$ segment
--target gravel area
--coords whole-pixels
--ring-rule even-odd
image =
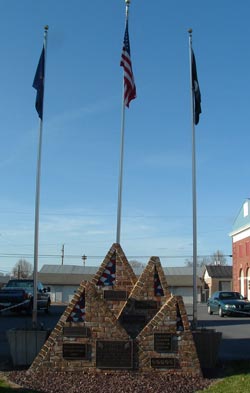
[[[193,393],[206,388],[213,383],[213,380],[200,377],[174,374],[148,373],[133,373],[129,372],[113,373],[102,373],[98,374],[84,373],[57,372],[49,371],[30,374],[25,371],[13,371],[6,373],[7,379],[27,389],[33,389],[45,393],[77,393],[75,392],[88,393],[142,393]]]

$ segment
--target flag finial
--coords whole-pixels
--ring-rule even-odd
[[[48,31],[49,27],[48,25],[45,25],[44,28],[45,31]]]
[[[126,5],[129,6],[130,4],[130,0],[125,0]]]
[[[193,31],[192,28],[189,28],[188,31],[189,34],[191,35]]]

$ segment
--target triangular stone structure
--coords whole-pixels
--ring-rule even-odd
[[[130,292],[134,286],[137,280],[137,278],[124,253],[120,245],[121,244],[114,243],[111,247],[99,269],[92,280],[95,285],[102,287],[113,287],[118,290],[120,289]]]
[[[159,257],[151,257],[147,265],[135,285],[129,296],[128,300],[119,314],[119,319],[121,323],[132,338],[135,338],[140,332],[154,316],[165,302],[171,296],[165,276],[160,261]]]
[[[117,320],[114,314],[109,308],[107,302],[102,297],[93,283],[89,282],[83,282],[80,286],[69,305],[64,312],[57,324],[30,367],[30,371],[35,371],[40,368],[53,368],[56,370],[81,371],[85,370],[92,371],[96,370],[97,366],[101,368],[106,368],[107,360],[115,365],[117,361],[116,357],[120,355],[116,353],[121,348],[126,348],[127,354],[127,358],[123,360],[128,368],[132,368],[132,342],[126,332]],[[111,354],[110,349],[113,345],[113,350]],[[78,316],[80,320],[76,320]]]
[[[178,296],[171,296],[165,303],[158,312],[144,328],[139,334],[136,339],[138,346],[138,367],[140,371],[171,371],[172,368],[176,372],[201,375],[201,370],[191,330],[190,331],[189,323],[182,297]]]
[[[97,287],[103,298],[107,301],[110,308],[115,314],[117,317],[124,306],[130,293],[132,290],[137,280],[137,278],[122,249],[120,245],[115,242],[111,247],[104,260],[94,277],[92,281]]]
[[[137,300],[155,300],[163,304],[164,304],[166,300],[171,296],[168,286],[166,278],[159,259],[158,257],[152,256],[149,261],[130,294],[130,298],[133,298]]]

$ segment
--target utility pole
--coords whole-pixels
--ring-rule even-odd
[[[87,256],[85,254],[81,257],[83,261],[83,265],[85,268],[85,262],[87,258]]]
[[[61,260],[61,265],[63,265],[64,261],[64,245],[63,243],[62,248],[61,252],[62,252],[61,258],[62,262]]]

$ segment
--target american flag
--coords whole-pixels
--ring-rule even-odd
[[[126,23],[125,33],[124,37],[122,53],[120,65],[124,68],[124,103],[128,108],[129,106],[130,101],[136,98],[136,86],[135,86],[131,60],[130,53],[130,47],[128,29],[128,20]]]

